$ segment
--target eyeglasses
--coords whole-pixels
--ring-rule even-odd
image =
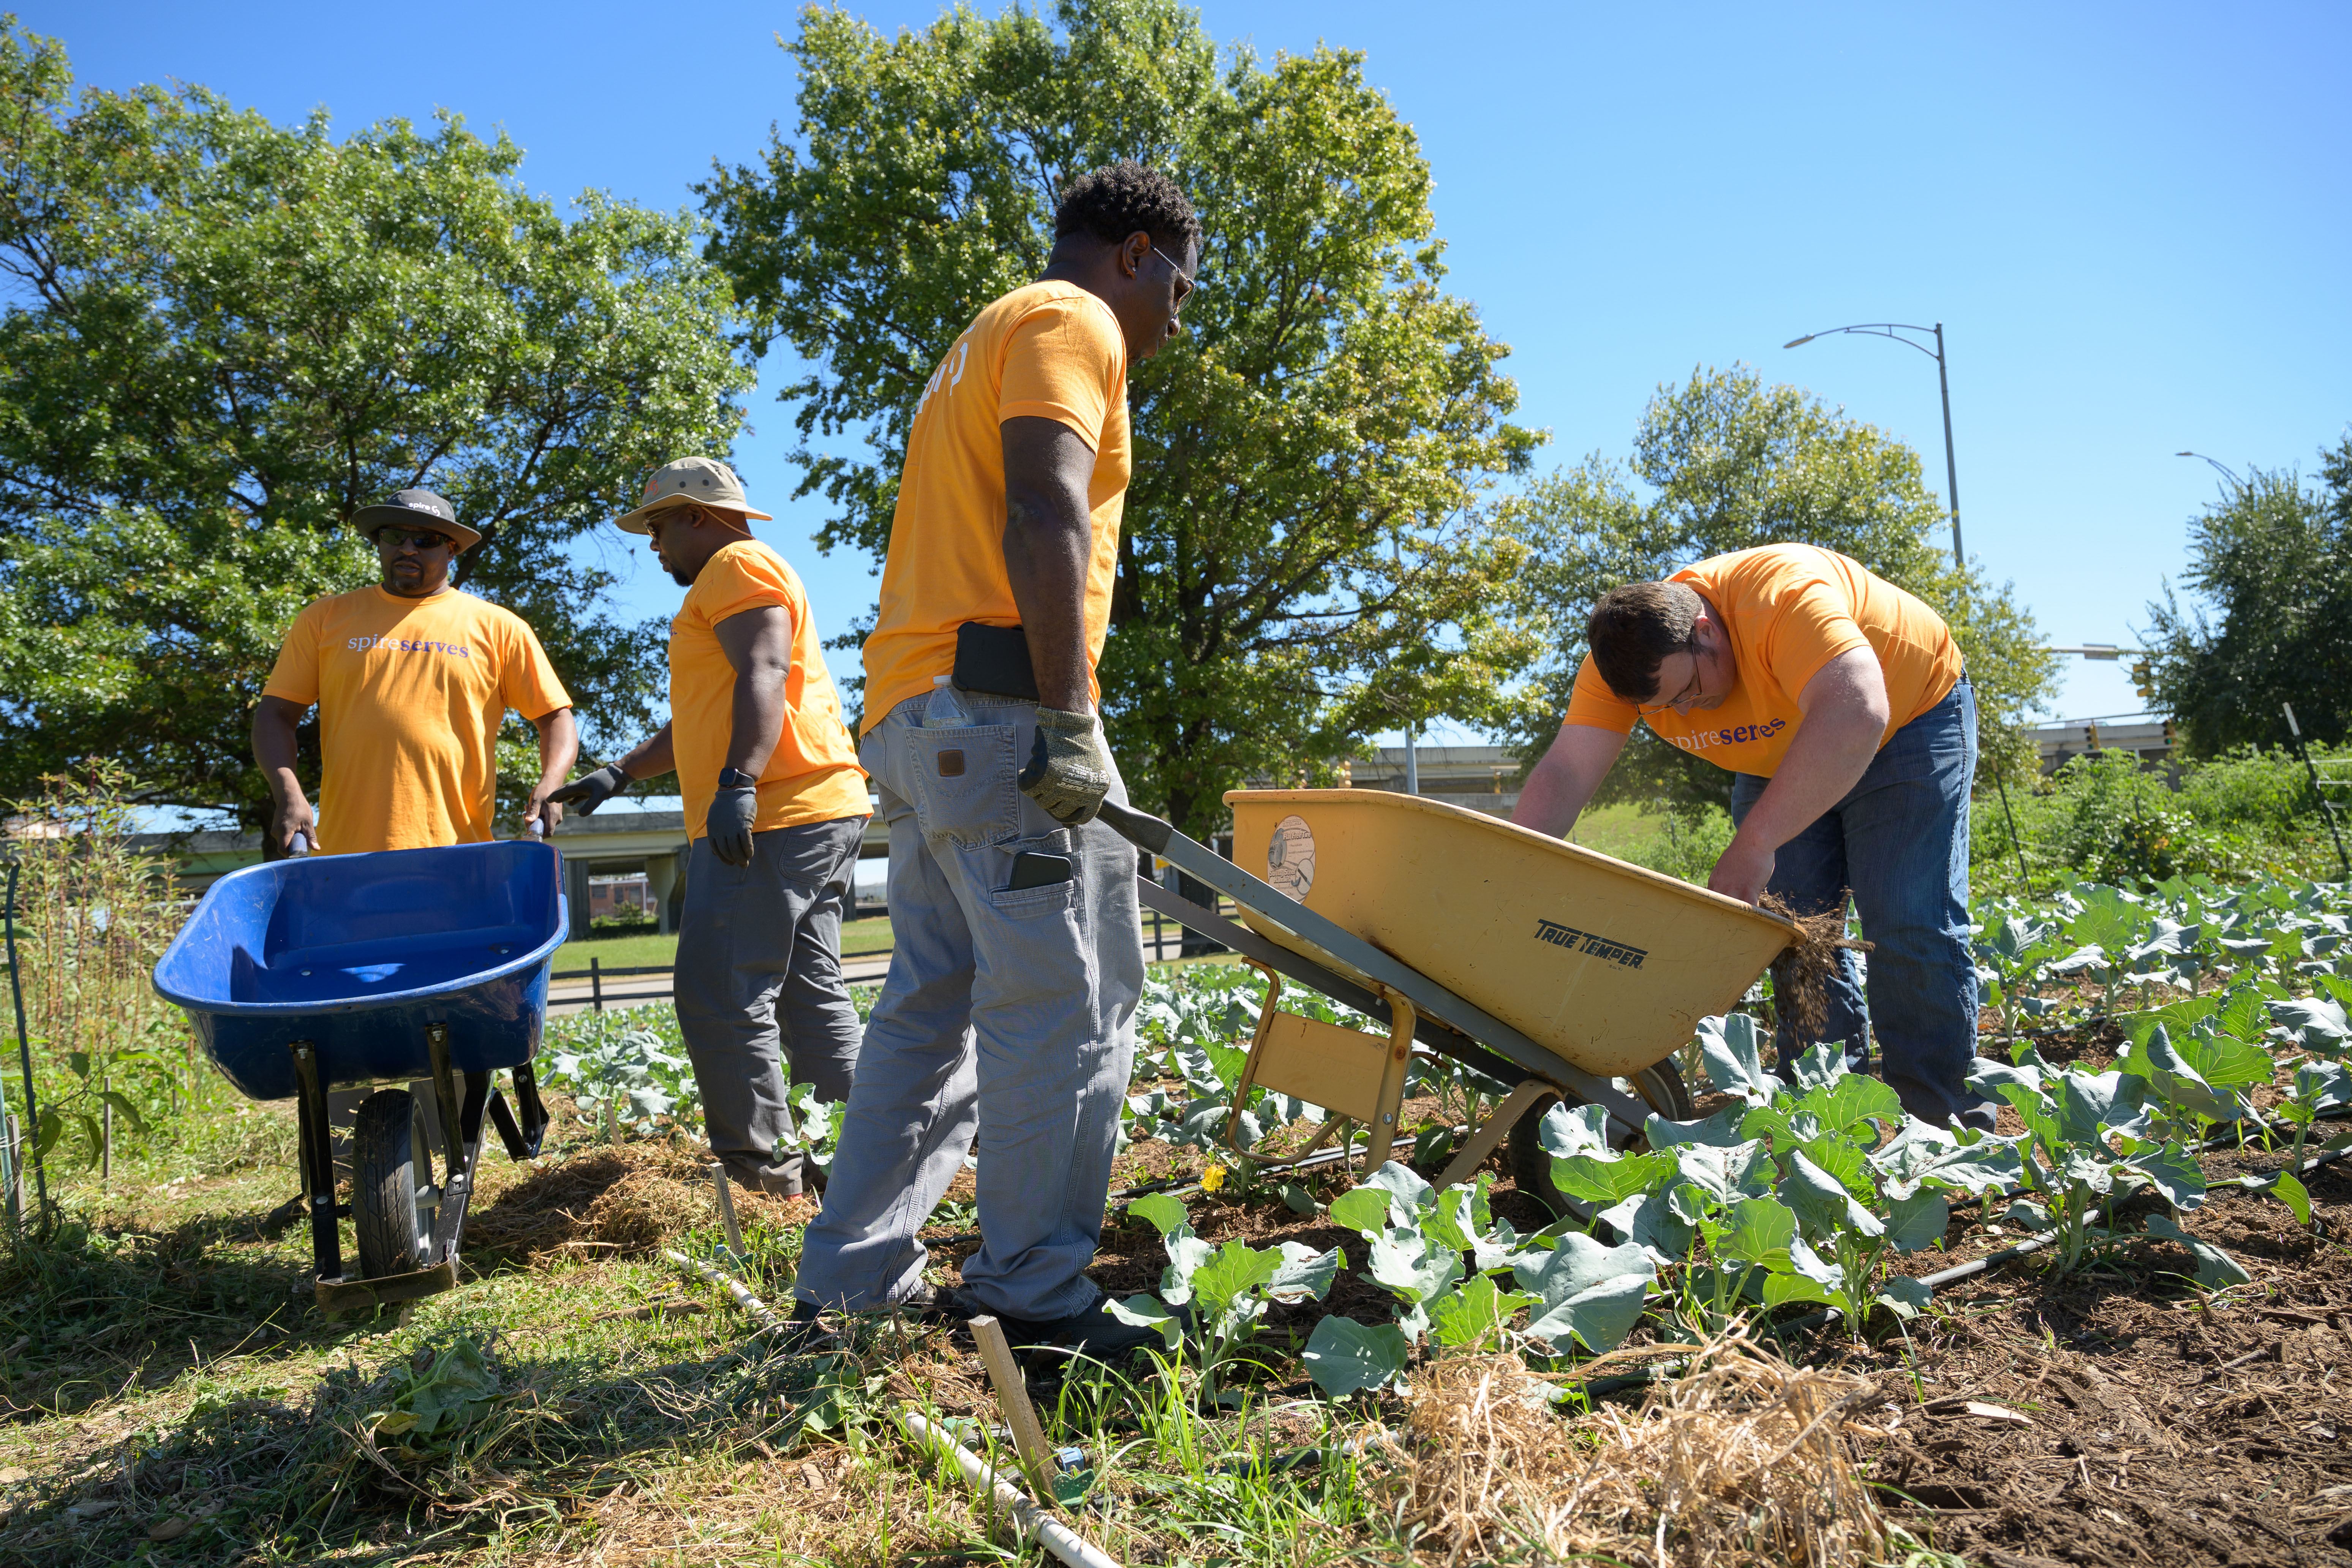
[[[1702,697],[1700,662],[1702,652],[1695,632],[1677,652],[1687,653],[1694,658],[1694,668],[1691,679],[1678,695],[1664,703],[1636,704],[1637,712],[1646,715],[1673,710],[1678,712],[1685,712],[1689,706]]]
[[[1185,289],[1176,297],[1179,304],[1194,289],[1199,286],[1196,275],[1187,272],[1155,244],[1150,248],[1161,258],[1182,282]]]
[[[438,531],[390,527],[377,531],[375,537],[380,546],[387,545],[395,549],[409,545],[421,552],[454,544],[454,541]]]

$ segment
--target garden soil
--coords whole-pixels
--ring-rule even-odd
[[[2218,1194],[2184,1222],[2190,1234],[2225,1248],[2254,1275],[2256,1284],[2211,1299],[2189,1282],[2194,1262],[2174,1243],[2144,1242],[2060,1287],[2038,1258],[1946,1287],[1939,1313],[1874,1344],[1835,1331],[1786,1346],[1801,1366],[1866,1383],[1874,1392],[1846,1426],[1846,1448],[1893,1525],[1989,1568],[2190,1563],[2352,1567],[2352,1162],[2339,1162],[2311,1175],[2316,1232],[2305,1230],[2274,1200],[2237,1192]],[[1362,1264],[1362,1237],[1271,1196],[1227,1189],[1183,1197],[1204,1240],[1346,1248],[1352,1267]],[[1091,1275],[1113,1297],[1156,1289],[1165,1257],[1155,1228],[1113,1215]],[[1334,1311],[1372,1323],[1391,1321],[1392,1300],[1350,1267],[1324,1302],[1271,1309],[1264,1339],[1301,1343],[1318,1317]],[[2013,1244],[2020,1233],[1988,1225],[1973,1205],[1956,1209],[1945,1250],[1902,1260],[1909,1271],[1926,1274]],[[1192,1152],[1139,1142],[1120,1158],[1121,1180],[1154,1179],[1198,1169]],[[1549,1221],[1537,1201],[1512,1189],[1500,1154],[1489,1162],[1495,1212],[1528,1232]],[[947,1279],[977,1241],[940,1228],[926,1234]],[[2276,1168],[2284,1155],[2209,1156],[2213,1179]],[[2112,1043],[2056,1041],[2044,1053],[2098,1061],[2112,1055]],[[1328,1168],[1295,1178],[1326,1204],[1348,1181]],[[1600,1402],[1629,1413],[1643,1404],[1636,1390]]]

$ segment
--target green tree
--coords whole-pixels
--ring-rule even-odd
[[[2181,726],[2192,752],[2210,757],[2240,743],[2277,743],[2287,739],[2281,704],[2291,701],[2306,735],[2331,744],[2343,742],[2352,723],[2352,434],[2323,454],[2316,484],[2292,471],[2254,471],[2189,522],[2191,563],[2183,581],[2201,603],[2184,606],[2168,584],[2162,603],[2150,605],[2149,657],[2140,673],[2155,702]]]
[[[730,350],[730,294],[696,251],[696,224],[586,195],[570,220],[519,184],[520,148],[471,136],[452,115],[427,134],[394,121],[338,142],[321,115],[282,128],[197,88],[76,94],[62,48],[0,23],[0,270],[13,286],[0,331],[0,796],[30,794],[38,777],[87,756],[118,759],[149,784],[152,802],[233,809],[256,825],[267,800],[247,752],[246,720],[289,618],[306,600],[373,580],[373,552],[342,525],[353,510],[401,487],[434,488],[487,537],[461,561],[459,583],[522,614],[536,627],[589,725],[624,735],[640,727],[658,679],[658,624],[618,625],[598,605],[613,576],[568,552],[574,539],[627,504],[646,469],[680,453],[727,450],[751,374]]]
[[[810,7],[788,48],[801,69],[797,140],[777,139],[758,165],[720,171],[704,191],[721,234],[713,249],[752,315],[751,346],[785,340],[811,367],[782,396],[797,409],[804,493],[833,504],[819,543],[885,551],[908,425],[931,366],[982,305],[1043,270],[1057,189],[1072,174],[1123,156],[1164,167],[1191,193],[1206,228],[1200,278],[1180,342],[1135,372],[1129,390],[1136,450],[1102,682],[1108,730],[1137,800],[1200,832],[1222,816],[1221,792],[1252,776],[1316,777],[1367,732],[1441,713],[1474,723],[1500,715],[1505,689],[1533,645],[1497,608],[1524,551],[1486,514],[1481,497],[1496,477],[1522,471],[1540,437],[1507,422],[1517,395],[1469,304],[1447,296],[1429,207],[1430,174],[1412,132],[1364,77],[1361,55],[1328,49],[1264,62],[1237,48],[1223,67],[1195,13],[1164,0],[1065,0],[1055,27],[1018,8],[992,20],[958,8],[924,31],[886,39],[845,11]]]
[[[1627,582],[1660,579],[1703,558],[1773,542],[1804,542],[1841,552],[1926,601],[1948,622],[1964,653],[1979,707],[1980,770],[2032,777],[2034,750],[2024,731],[2029,711],[2055,691],[2055,667],[2031,616],[2007,586],[1992,589],[1974,564],[1959,570],[1937,542],[1946,517],[1913,449],[1790,385],[1768,385],[1751,367],[1696,370],[1683,386],[1662,386],[1647,406],[1625,468],[1598,454],[1533,486],[1517,507],[1517,525],[1531,553],[1522,582],[1531,613],[1549,616],[1549,654],[1529,680],[1517,728],[1532,763],[1555,735],[1585,648],[1585,611],[1604,590]],[[1640,727],[1603,798],[1663,799],[1685,806],[1728,804],[1732,774],[1664,744]]]

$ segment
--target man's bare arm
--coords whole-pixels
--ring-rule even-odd
[[[1093,712],[1087,668],[1083,603],[1094,542],[1087,497],[1097,455],[1075,431],[1056,419],[1024,416],[1003,421],[1001,431],[1005,472],[1007,519],[1003,544],[1012,593],[1024,629],[1042,707],[1079,714]]]
[[[1892,710],[1875,651],[1864,646],[1839,655],[1810,679],[1796,699],[1804,718],[1771,781],[1752,807],[1708,879],[1710,889],[1752,904],[1762,895],[1771,877],[1777,849],[1810,826],[1853,789],[1885,739]]]
[[[562,819],[562,805],[550,802],[548,797],[562,786],[577,759],[579,748],[577,727],[572,709],[565,706],[531,720],[539,736],[542,771],[541,779],[528,800],[525,820],[540,819],[546,832],[551,833]]]
[[[1565,722],[1557,738],[1527,778],[1510,820],[1551,837],[1565,837],[1608,773],[1626,742],[1627,736],[1601,727]]]
[[[786,715],[786,685],[792,657],[793,625],[790,612],[780,605],[763,605],[743,610],[718,623],[714,630],[720,647],[734,670],[730,736],[723,765],[757,776],[763,773],[780,740]]]
[[[299,784],[297,773],[299,725],[310,706],[266,694],[259,699],[252,717],[251,736],[254,754],[271,798],[271,811],[263,835],[265,859],[285,858],[292,834],[299,831],[316,846],[315,814]]]

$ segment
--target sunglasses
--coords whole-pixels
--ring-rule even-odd
[[[448,536],[434,530],[389,527],[378,531],[375,537],[379,546],[389,545],[393,548],[411,546],[421,552],[446,546],[454,546],[455,542]]]

